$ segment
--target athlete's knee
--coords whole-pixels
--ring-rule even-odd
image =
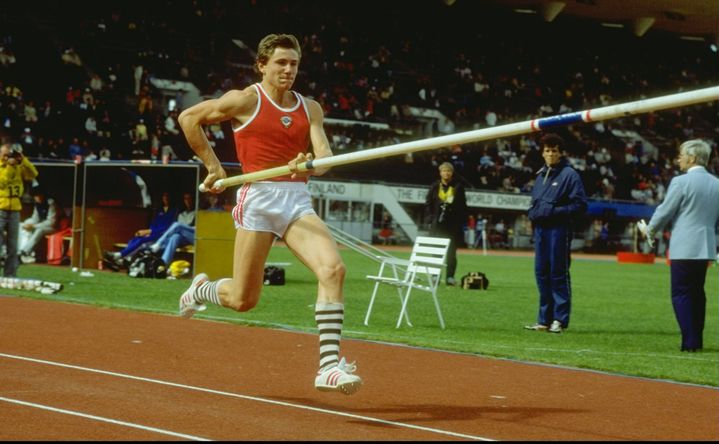
[[[250,310],[256,306],[259,300],[259,291],[254,291],[244,288],[239,287],[231,283],[224,289],[225,295],[223,305],[233,310],[240,312],[245,312]]]
[[[244,299],[241,297],[233,297],[229,296],[227,302],[227,307],[233,310],[240,312],[246,312],[254,308],[257,304],[257,299]]]
[[[317,277],[320,282],[324,282],[343,283],[346,273],[346,267],[342,261],[338,261],[331,264],[322,265],[317,272]]]

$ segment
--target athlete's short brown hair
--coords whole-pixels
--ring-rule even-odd
[[[259,63],[266,64],[274,52],[276,48],[280,47],[281,48],[294,49],[301,58],[301,48],[299,42],[295,36],[291,34],[269,34],[260,41],[257,52],[255,64],[255,70],[259,73],[258,67]]]

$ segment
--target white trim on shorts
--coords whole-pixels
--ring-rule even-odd
[[[232,215],[236,229],[241,228],[250,231],[272,232],[277,236],[282,238],[290,224],[302,217],[311,214],[316,214],[312,206],[312,202],[307,183],[301,182],[281,182],[261,181],[253,183],[245,183],[237,190],[236,205],[232,211]]]

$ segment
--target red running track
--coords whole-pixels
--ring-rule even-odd
[[[341,353],[356,362],[366,385],[354,396],[319,392],[312,388],[317,358],[316,335],[72,304],[0,296],[0,440],[166,440],[189,439],[238,440],[448,440],[486,439],[509,440],[719,440],[719,389],[511,361],[344,339]]]

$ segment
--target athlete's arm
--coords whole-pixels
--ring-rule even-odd
[[[190,147],[202,161],[208,171],[208,175],[203,182],[205,187],[210,191],[215,181],[226,178],[226,173],[222,167],[204,132],[203,126],[233,119],[240,121],[256,106],[257,96],[252,87],[244,90],[233,90],[226,93],[222,97],[201,102],[185,110],[179,115],[178,120]],[[222,189],[212,190],[220,193]]]
[[[320,104],[313,100],[308,100],[307,103],[310,115],[310,138],[314,156],[315,159],[329,157],[333,155],[329,142],[324,129],[323,122],[324,120],[323,111]],[[313,170],[313,175],[322,175],[330,169],[328,168],[320,168]]]
[[[318,176],[323,174],[329,170],[329,167],[313,169],[303,172],[298,172],[296,167],[300,164],[310,160],[333,156],[333,154],[323,126],[323,111],[319,103],[313,100],[306,100],[310,116],[310,139],[313,152],[307,153],[299,153],[296,158],[288,162],[288,167],[293,173],[291,176],[292,180],[298,177]]]

